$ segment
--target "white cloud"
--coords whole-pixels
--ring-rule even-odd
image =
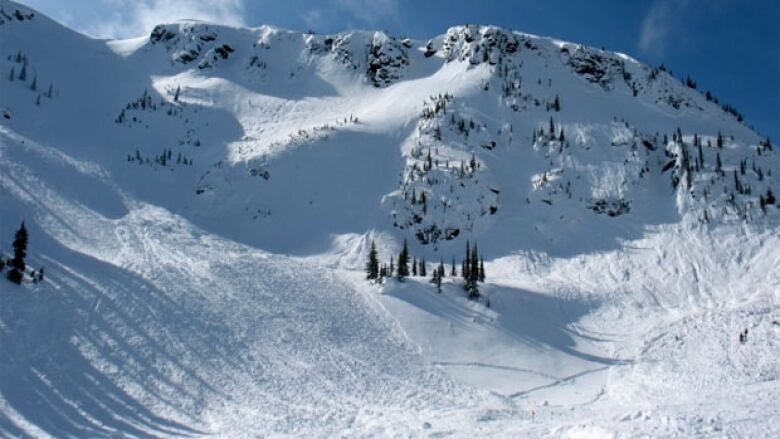
[[[336,0],[336,5],[343,9],[351,15],[357,20],[369,26],[380,26],[390,21],[396,24],[400,23],[401,19],[400,8],[397,0]]]
[[[322,13],[320,9],[315,8],[308,11],[301,16],[301,17],[309,28],[310,29],[317,29],[324,24],[324,19]]]
[[[84,30],[90,35],[107,38],[124,38],[144,35],[150,32],[152,28],[158,24],[171,22],[183,19],[194,19],[229,25],[240,26],[244,25],[244,0],[100,0],[115,12],[104,20],[89,26]]]
[[[657,0],[652,6],[643,21],[639,37],[638,46],[641,51],[648,54],[662,55],[669,40],[673,35],[683,24],[681,18],[688,4],[688,0]]]

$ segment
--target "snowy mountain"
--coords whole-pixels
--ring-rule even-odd
[[[0,437],[314,436],[489,437],[778,436],[780,380],[780,243],[776,177],[780,164],[775,146],[744,125],[740,113],[660,67],[647,66],[626,55],[492,26],[458,26],[426,41],[366,30],[319,36],[264,26],[248,30],[192,21],[158,25],[147,37],[118,41],[92,40],[20,4],[0,0],[0,251],[10,261],[14,234],[23,220],[29,232],[28,269],[21,286],[0,280]],[[383,264],[396,259],[405,239],[415,260],[447,267],[440,295],[426,276],[367,283],[363,271],[373,239]],[[477,300],[468,299],[458,270],[468,244],[478,244],[487,272]],[[45,267],[45,280],[33,282],[32,271]]]

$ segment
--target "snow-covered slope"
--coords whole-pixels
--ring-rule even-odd
[[[720,435],[775,436],[780,352],[778,205],[772,193],[780,166],[775,148],[720,105],[667,73],[620,54],[490,26],[458,26],[425,42],[367,30],[315,36],[274,28],[241,29],[191,21],[160,25],[147,37],[122,41],[92,40],[12,1],[0,0],[0,249],[8,254],[13,233],[23,219],[30,229],[29,265],[47,269],[44,283],[0,284],[0,434],[6,436],[225,436],[276,434],[302,436],[433,436]],[[441,296],[424,277],[369,285],[361,271],[373,238],[383,262],[393,258],[406,238],[413,256],[448,266]],[[449,264],[460,259],[467,242],[479,244],[489,274],[479,301],[467,300],[460,279],[449,276]]]

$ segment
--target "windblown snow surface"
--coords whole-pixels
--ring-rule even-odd
[[[0,0],[0,249],[8,256],[13,233],[24,220],[30,232],[29,267],[45,267],[45,281],[17,286],[0,279],[0,437],[780,437],[780,245],[777,202],[768,202],[780,169],[776,149],[713,101],[666,73],[619,54],[489,26],[458,26],[426,42],[366,31],[314,36],[273,28],[237,29],[195,21],[161,25],[150,36],[126,41],[101,41],[82,36],[17,3]],[[441,295],[425,277],[367,283],[362,271],[371,239],[377,242],[382,263],[395,256],[406,238],[413,256],[448,266]],[[480,300],[467,300],[461,278],[448,275],[453,258],[460,261],[467,242],[478,244],[488,272]]]

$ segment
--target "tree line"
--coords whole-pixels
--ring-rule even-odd
[[[396,256],[392,256],[387,263],[381,263],[378,254],[375,242],[372,239],[365,267],[366,279],[375,282],[382,282],[384,278],[396,277],[400,282],[409,277],[428,277],[428,267],[425,258],[410,257],[407,241],[405,239],[401,252]],[[480,254],[476,242],[472,247],[467,240],[466,244],[465,255],[462,259],[460,267],[460,276],[463,280],[463,285],[470,299],[475,300],[481,297],[478,284],[484,283],[486,278],[485,274],[484,259]],[[447,269],[442,258],[438,265],[432,269],[430,282],[436,286],[437,292],[441,293],[442,280],[447,277]],[[455,258],[453,256],[448,275],[453,279],[459,276]]]

